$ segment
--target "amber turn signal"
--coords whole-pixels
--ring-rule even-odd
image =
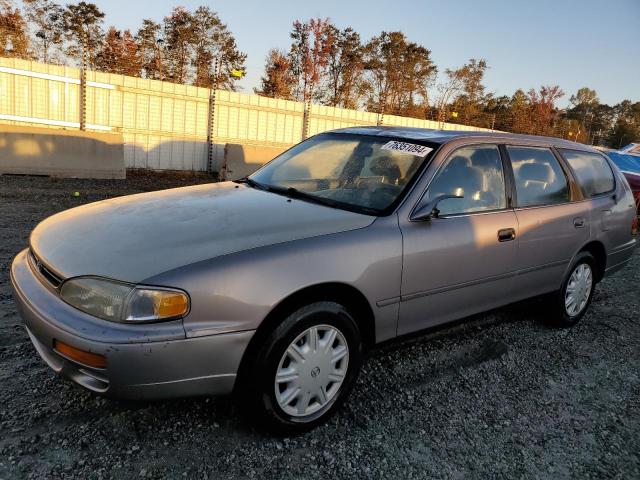
[[[188,299],[183,293],[163,292],[163,294],[157,298],[157,314],[159,318],[174,317],[180,316],[186,314],[188,310]]]
[[[54,340],[54,349],[62,355],[71,360],[90,367],[103,369],[106,368],[106,358],[102,355],[84,351],[71,346],[57,340]]]

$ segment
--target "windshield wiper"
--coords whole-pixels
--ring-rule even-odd
[[[238,183],[240,183],[248,185],[251,187],[262,190],[268,190],[267,186],[260,183],[248,177],[244,177],[242,178],[233,182]]]
[[[260,183],[248,177],[245,177],[233,182],[248,185],[253,188],[293,198],[304,200],[332,208],[341,209],[355,212],[365,214],[377,216],[380,212],[376,209],[363,206],[357,206],[323,197],[317,196],[297,189],[293,187],[283,187]]]
[[[334,208],[339,208],[336,203],[340,203],[327,198],[319,197],[314,195],[297,189],[293,187],[282,187],[270,185],[264,185],[266,190],[274,193],[286,195],[287,197],[299,199],[308,200],[320,204]]]
[[[372,215],[377,215],[379,212],[375,209],[362,206],[356,206],[342,202],[323,197],[317,196],[307,192],[299,190],[293,187],[281,187],[269,185],[264,185],[267,191],[288,196],[290,198],[305,200],[332,208],[349,210]]]

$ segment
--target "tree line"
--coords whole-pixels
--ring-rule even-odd
[[[12,0],[0,0],[0,56],[34,59],[49,63],[85,65],[89,68],[112,73],[211,87],[217,83],[221,88],[234,89],[236,81],[243,76],[246,55],[238,49],[234,37],[216,13],[205,5],[191,11],[183,7],[175,7],[159,24],[151,19],[144,19],[136,33],[111,26],[104,30],[104,13],[95,4],[82,1],[61,5],[52,0],[22,0],[22,8],[15,6]],[[214,67],[219,58],[219,68]]]
[[[602,104],[594,90],[584,87],[569,97],[569,108],[559,109],[558,102],[565,94],[558,85],[545,85],[527,90],[518,89],[511,95],[498,96],[486,89],[484,78],[489,66],[485,59],[471,59],[461,66],[440,71],[431,58],[431,51],[424,46],[411,41],[401,32],[383,32],[365,42],[351,27],[340,29],[326,19],[312,19],[306,22],[294,21],[290,34],[291,46],[287,51],[273,49],[268,52],[260,87],[254,93],[276,98],[313,102],[345,108],[365,108],[370,111],[481,127],[518,133],[555,136],[581,142],[618,148],[627,143],[640,140],[640,102],[625,100],[613,106]]]
[[[483,81],[489,66],[485,59],[472,59],[457,68],[438,69],[428,48],[410,40],[401,31],[382,32],[366,41],[351,27],[339,28],[327,18],[293,22],[288,50],[272,49],[268,52],[260,85],[254,92],[265,96],[354,109],[362,108],[384,115],[399,115],[528,134],[549,135],[616,148],[640,138],[640,102],[625,100],[613,106],[601,103],[595,90],[584,87],[570,97],[568,108],[559,108],[558,101],[566,95],[558,85],[545,85],[500,96],[489,91]],[[143,19],[137,31],[120,30],[112,25],[105,29],[103,12],[93,3],[81,2],[62,5],[52,0],[23,0],[20,7],[11,0],[0,0],[0,56],[34,59],[50,63],[85,65],[96,70],[146,78],[235,90],[238,79],[245,75],[246,54],[239,50],[234,37],[217,13],[204,5],[192,11],[177,6],[159,23],[151,19]]]

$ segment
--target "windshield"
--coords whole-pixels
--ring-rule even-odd
[[[394,205],[429,156],[435,145],[430,146],[410,140],[397,140],[383,137],[349,134],[325,133],[313,137],[291,148],[248,178],[257,185],[270,190],[287,194],[298,194],[300,198],[315,199],[328,205],[367,213],[382,214]]]

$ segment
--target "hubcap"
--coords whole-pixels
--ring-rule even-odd
[[[585,308],[591,292],[593,281],[592,270],[588,264],[582,263],[575,268],[567,284],[565,295],[565,307],[566,311],[569,316],[576,316]]]
[[[280,407],[289,415],[299,417],[310,415],[320,410],[328,404],[336,394],[343,382],[347,372],[349,357],[348,345],[342,333],[334,327],[329,325],[318,325],[310,328],[301,333],[288,347],[280,360],[275,379],[275,396]]]

